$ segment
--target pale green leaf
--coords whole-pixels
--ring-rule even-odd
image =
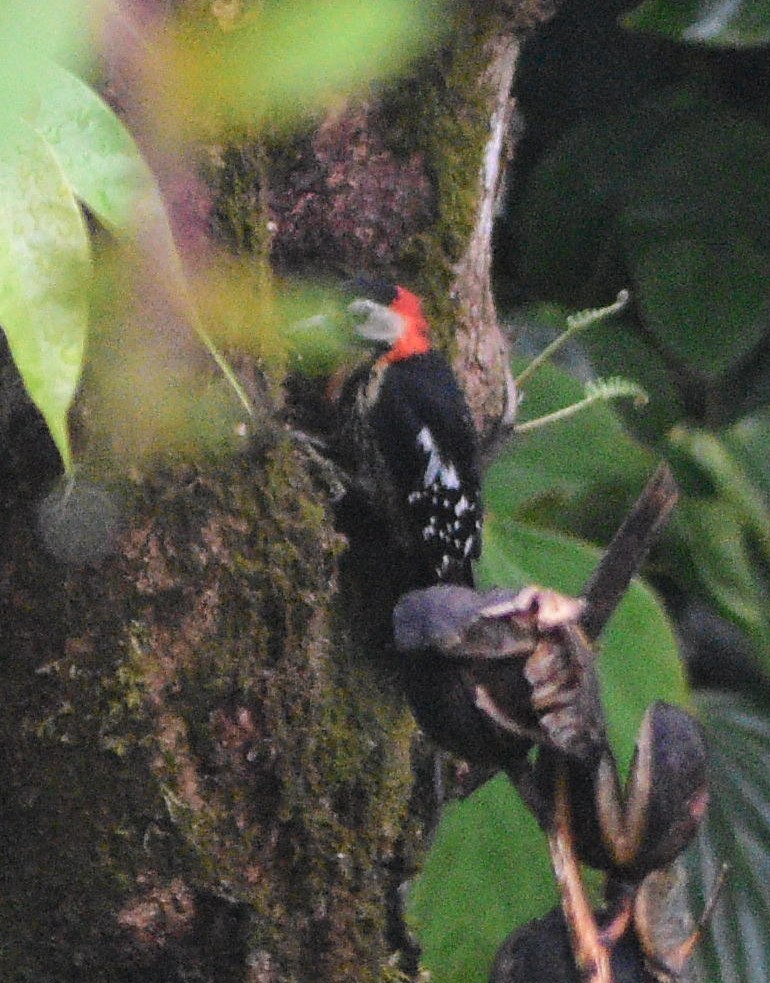
[[[0,50],[3,54],[0,60],[0,142],[15,131],[17,118],[35,104],[36,84],[42,59],[49,58],[72,65],[81,64],[87,59],[92,33],[97,30],[102,4],[101,0],[33,0],[4,0],[0,7]]]
[[[47,141],[78,198],[110,229],[124,231],[132,229],[137,225],[137,215],[151,209],[162,211],[162,205],[155,180],[131,136],[113,111],[91,88],[70,72],[51,63],[39,79],[40,97],[36,113],[28,121]]]
[[[80,378],[88,319],[88,290],[90,266],[87,232],[74,196],[46,142],[28,126],[20,123],[14,136],[0,143],[0,319],[15,363],[31,397],[44,416],[67,469],[72,467],[66,416]]]
[[[77,77],[54,65],[48,65],[40,77],[40,99],[32,124],[46,140],[78,198],[111,230],[129,237],[143,237],[145,247],[153,250],[156,269],[186,309],[193,327],[246,409],[250,411],[249,401],[231,369],[210,338],[191,304],[184,275],[166,210],[154,177],[126,128],[103,100]]]

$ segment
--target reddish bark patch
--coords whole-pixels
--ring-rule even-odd
[[[117,923],[130,934],[135,942],[145,950],[165,947],[171,939],[179,939],[190,929],[195,917],[195,905],[193,893],[180,877],[175,877],[167,882],[160,882],[154,872],[148,871],[137,876],[137,892],[129,898],[116,916]]]
[[[422,153],[413,152],[400,155],[385,144],[388,126],[378,105],[364,104],[327,117],[312,137],[299,141],[277,157],[271,178],[270,209],[275,226],[272,257],[280,268],[318,268],[319,260],[326,268],[351,274],[361,271],[395,272],[407,240],[427,227],[434,213],[433,190]]]

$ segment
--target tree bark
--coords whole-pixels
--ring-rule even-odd
[[[334,531],[328,496],[312,459],[274,424],[279,378],[251,371],[265,426],[259,438],[245,439],[231,456],[112,471],[124,519],[108,555],[79,566],[51,556],[41,539],[35,504],[54,475],[54,459],[32,409],[16,412],[19,390],[6,361],[2,398],[3,447],[0,618],[4,683],[0,823],[7,881],[0,900],[0,975],[5,979],[48,981],[298,983],[391,980],[406,938],[395,899],[422,846],[428,809],[415,794],[413,768],[416,728],[385,668],[353,649],[339,595],[337,563],[345,544]],[[476,3],[454,3],[451,35],[406,80],[329,113],[314,129],[281,144],[247,141],[209,153],[210,191],[199,198],[213,237],[279,272],[389,275],[423,293],[440,344],[453,355],[481,431],[489,441],[510,423],[515,401],[490,287],[491,232],[501,177],[510,148],[511,86],[521,33],[551,12],[546,2]],[[78,415],[85,432],[93,415],[87,390]]]

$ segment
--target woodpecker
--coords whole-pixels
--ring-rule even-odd
[[[394,595],[438,583],[473,584],[472,563],[480,554],[482,519],[477,434],[465,399],[449,363],[431,347],[430,331],[418,297],[403,287],[381,282],[367,285],[367,296],[355,299],[348,310],[360,320],[357,332],[379,350],[352,374],[343,387],[338,403],[339,423],[336,455],[352,480],[352,500],[360,512],[368,510],[369,534],[383,542],[381,562],[404,578]]]

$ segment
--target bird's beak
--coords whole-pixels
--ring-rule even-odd
[[[348,311],[356,317],[364,317],[364,320],[356,325],[356,330],[359,335],[367,340],[392,345],[398,340],[404,330],[404,317],[387,306],[365,298],[358,298],[348,305]]]

